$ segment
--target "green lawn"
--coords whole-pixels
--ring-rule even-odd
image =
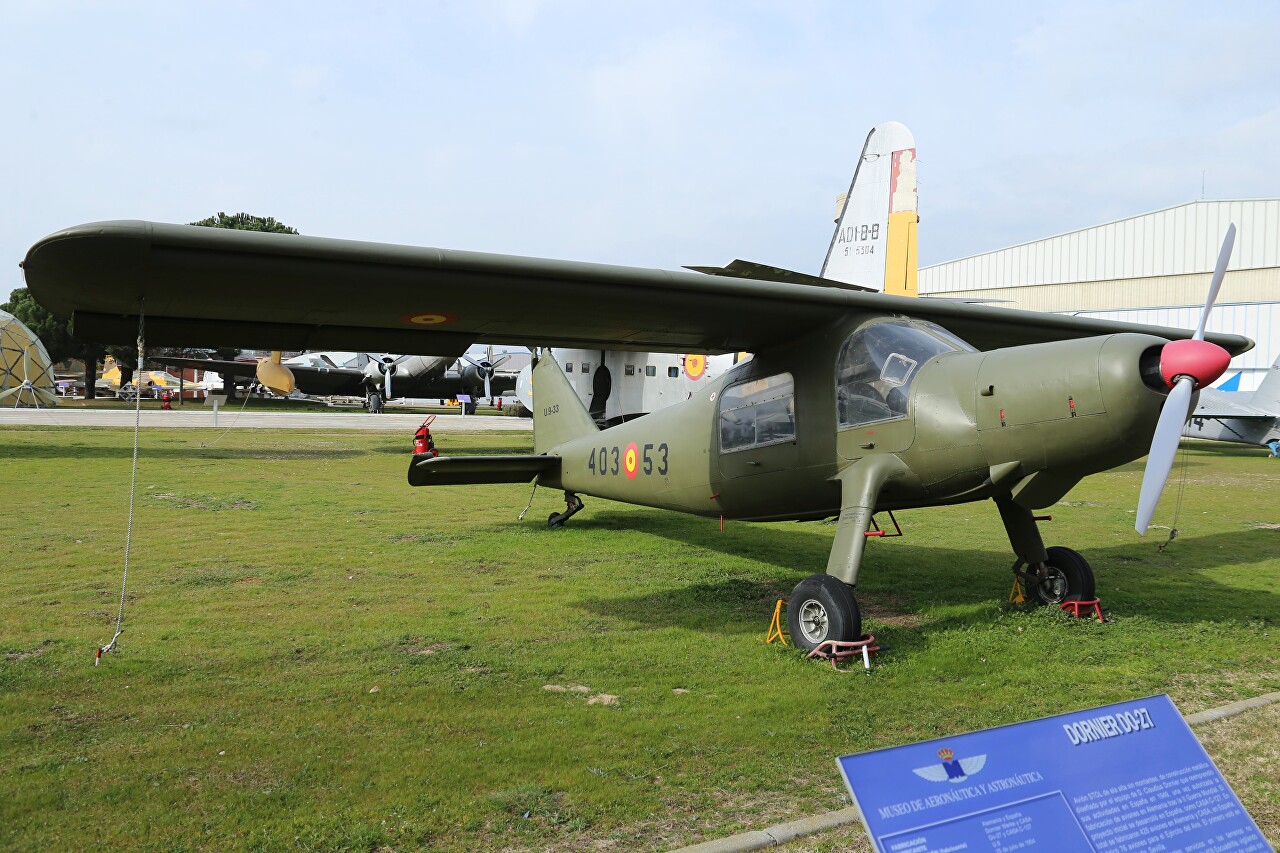
[[[1140,540],[1131,528],[1141,469],[1137,465],[1088,479],[1054,510],[1046,541],[1078,548],[1094,565],[1109,625],[1007,606],[1012,557],[993,505],[977,504],[899,514],[907,537],[872,542],[858,595],[875,636],[889,646],[870,675],[840,674],[762,639],[775,600],[826,562],[832,524],[728,524],[594,500],[561,531],[545,528],[546,514],[564,507],[559,494],[541,489],[523,523],[527,485],[412,490],[404,483],[411,435],[236,430],[207,450],[195,432],[144,430],[125,627],[119,650],[94,668],[93,650],[111,638],[121,589],[132,434],[129,430],[0,428],[6,510],[0,517],[5,569],[0,586],[0,847],[11,849],[317,850],[552,848],[664,849],[846,805],[833,756],[1166,691],[1186,713],[1279,689],[1280,465],[1245,447],[1201,444],[1190,450],[1178,539],[1161,554],[1162,529]],[[1277,833],[1273,763],[1257,762],[1232,782],[1272,839]],[[442,452],[526,453],[531,434],[440,435]],[[1173,499],[1155,517],[1168,524]]]

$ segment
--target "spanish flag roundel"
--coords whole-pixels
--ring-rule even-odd
[[[698,354],[691,354],[684,357],[684,371],[686,376],[692,380],[698,380],[704,375],[706,368],[706,356]]]
[[[623,462],[625,474],[630,479],[636,478],[638,467],[638,445],[634,442],[627,445],[625,449]]]

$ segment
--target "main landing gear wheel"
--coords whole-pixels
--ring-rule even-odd
[[[1048,557],[1044,569],[1037,580],[1033,577],[1026,595],[1032,604],[1057,606],[1069,601],[1084,601],[1095,599],[1095,580],[1091,566],[1079,553],[1069,548],[1054,546],[1046,549]]]
[[[815,574],[804,579],[794,588],[788,602],[788,628],[792,640],[797,647],[811,651],[824,641],[857,641],[862,635],[861,618],[857,603],[849,587],[831,575]]]

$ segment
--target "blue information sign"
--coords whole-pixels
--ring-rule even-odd
[[[1270,847],[1168,696],[1163,695],[914,744],[841,757],[837,761],[869,834],[880,853],[934,853],[1030,851],[1198,851],[1204,853],[1268,853]]]

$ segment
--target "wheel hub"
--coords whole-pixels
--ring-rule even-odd
[[[815,644],[819,643],[826,639],[829,627],[829,617],[825,608],[821,603],[813,599],[809,599],[802,604],[800,610],[799,625],[805,639]]]
[[[1068,580],[1064,572],[1054,566],[1049,566],[1038,580],[1036,588],[1037,593],[1044,602],[1052,605],[1061,604],[1067,597],[1069,585]]]

